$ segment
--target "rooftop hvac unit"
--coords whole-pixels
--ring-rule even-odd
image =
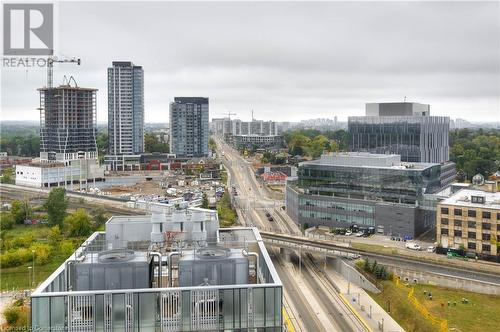
[[[214,285],[249,284],[249,260],[243,253],[241,249],[228,249],[216,247],[207,247],[194,251],[188,251],[183,253],[179,260],[179,286],[182,287],[196,286],[208,283]]]
[[[80,262],[72,263],[68,266],[71,290],[76,291],[101,290],[126,289],[149,288],[150,273],[149,265],[145,257],[136,255],[133,250],[119,249],[117,250],[111,250],[98,253],[89,254],[84,261]]]

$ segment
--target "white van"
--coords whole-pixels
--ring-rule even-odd
[[[413,242],[407,242],[405,245],[405,246],[407,249],[416,250],[418,251],[421,250],[421,246]]]

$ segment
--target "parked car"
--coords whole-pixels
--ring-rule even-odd
[[[364,232],[360,231],[356,233],[356,237],[362,237],[364,234]]]
[[[434,246],[428,246],[427,248],[427,252],[428,252],[432,253],[436,251],[436,247]]]
[[[352,235],[352,232],[350,231],[346,231],[345,235],[348,236]]]
[[[421,246],[415,243],[411,242],[407,242],[405,245],[405,246],[407,249],[416,250],[418,251],[421,250]]]

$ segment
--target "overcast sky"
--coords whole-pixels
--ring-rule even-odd
[[[145,109],[147,122],[168,122],[168,103],[176,96],[202,96],[210,98],[210,117],[221,117],[230,110],[242,119],[249,119],[252,108],[257,119],[291,121],[317,117],[346,119],[350,115],[363,115],[365,102],[402,101],[406,95],[407,100],[431,104],[431,115],[443,115],[475,121],[500,121],[500,14],[499,1],[489,2],[337,2],[299,3],[295,2],[243,3],[110,2],[106,3],[86,2],[61,3],[59,7],[56,54],[82,58],[82,66],[56,65],[54,83],[61,84],[63,75],[73,75],[80,86],[98,88],[98,121],[107,121],[106,69],[115,60],[131,61],[143,66],[145,74]],[[36,89],[45,84],[45,70],[2,68],[2,120],[38,120],[38,95]]]

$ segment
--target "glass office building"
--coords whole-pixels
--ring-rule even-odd
[[[434,207],[427,202],[429,195],[441,189],[441,168],[440,164],[424,163],[403,163],[398,155],[380,155],[364,153],[340,153],[329,155],[323,155],[320,159],[299,164],[298,179],[287,183],[286,202],[288,213],[301,224],[316,225],[324,225],[332,227],[347,227],[353,225],[361,227],[375,227],[381,233],[415,236],[433,226]]]
[[[38,331],[237,331],[243,330],[264,331],[282,331],[282,285],[257,229],[253,228],[218,229],[217,213],[201,209],[191,208],[180,212],[154,213],[150,216],[113,217],[106,223],[106,232],[96,232],[63,264],[31,294],[32,328]]]
[[[402,161],[411,162],[446,163],[449,159],[449,117],[430,116],[430,109],[429,105],[414,103],[374,103],[366,105],[366,116],[354,116],[348,118],[349,151],[358,152],[368,152],[378,154],[399,154]]]

